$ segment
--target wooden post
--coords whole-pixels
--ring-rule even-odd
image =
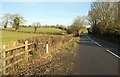
[[[0,77],[2,76],[2,65],[0,65]],[[0,64],[2,64],[2,61],[0,61]]]
[[[48,40],[46,43],[46,53],[48,53]]]
[[[2,55],[2,72],[4,76],[6,73],[6,69],[3,68],[4,67],[6,66],[6,61],[3,60],[6,56],[5,52],[4,51],[6,47],[6,45],[3,45]]]
[[[16,41],[14,39],[13,43],[13,47],[16,47]]]
[[[15,66],[14,62],[16,61],[15,52],[16,50],[12,52],[7,52],[10,53],[13,55],[13,59],[11,64],[12,64],[11,68],[12,67],[11,71],[13,71],[10,73],[14,74],[15,69],[14,65]],[[13,47],[16,47],[16,42],[17,41],[13,40]],[[8,60],[8,63],[10,63],[10,60]]]
[[[25,53],[26,61],[28,61],[28,41],[25,41]]]

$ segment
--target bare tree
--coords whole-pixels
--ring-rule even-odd
[[[38,27],[42,25],[38,22],[35,22],[32,24],[34,29],[34,34],[36,32]]]
[[[92,28],[92,30],[91,28],[93,34],[96,34],[101,36],[104,37],[114,38],[119,40],[120,36],[120,21],[119,23],[120,19],[120,7],[119,9],[120,5],[120,2],[93,2],[91,5],[91,10],[89,11],[88,18],[90,25],[91,23]]]
[[[89,22],[92,24],[93,30],[98,31],[99,31],[100,34],[102,34],[110,31],[113,32],[115,21],[114,23],[115,18],[117,18],[117,16],[116,17],[115,14],[114,13],[118,11],[115,11],[115,4],[114,3],[106,2],[93,2],[91,5],[91,10],[90,10],[88,15],[89,17]],[[118,15],[117,13],[116,16],[117,14]]]
[[[4,28],[7,28],[8,24],[11,20],[11,14],[8,13],[6,14],[1,18],[2,20],[2,22],[1,23]]]
[[[78,36],[81,32],[81,30],[85,25],[85,17],[82,17],[78,16],[74,19],[73,23],[69,28],[69,32],[70,32]]]
[[[23,17],[24,16],[22,16],[19,14],[8,14],[10,13],[6,14],[2,17],[2,24],[4,28],[7,28],[8,24],[11,24],[14,29],[15,27],[15,30],[19,29],[20,24],[24,23],[25,21]]]

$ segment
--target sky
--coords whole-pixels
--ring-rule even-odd
[[[0,5],[3,5],[1,6],[0,7],[3,9],[0,12],[0,16],[1,18],[4,14],[8,13],[15,14],[13,13],[18,13],[22,15],[26,21],[26,25],[32,24],[34,22],[40,22],[42,24],[47,24],[52,25],[59,24],[68,25],[72,24],[74,18],[76,18],[78,16],[87,16],[88,12],[90,9],[91,2],[4,2],[0,3]]]

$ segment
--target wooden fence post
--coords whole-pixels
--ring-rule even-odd
[[[48,40],[46,43],[46,53],[48,53]]]
[[[16,41],[14,39],[13,43],[13,47],[16,47]]]
[[[12,69],[12,74],[14,74],[15,68],[16,70],[14,62],[16,61],[15,52],[13,50],[12,54],[13,56]],[[13,40],[13,47],[16,47],[16,42],[17,41]],[[10,61],[9,59],[8,62]]]
[[[0,47],[0,65],[1,63],[0,68],[0,77],[2,76],[2,53],[1,55],[2,49],[1,48],[3,47]]]
[[[29,57],[28,52],[28,41],[25,41],[25,57],[27,62],[28,60],[28,55]]]
[[[6,56],[5,52],[4,51],[6,47],[6,45],[3,45],[3,49],[2,52],[3,50],[2,54],[2,71],[5,76],[6,72],[6,68],[5,70],[3,67],[5,67],[6,63],[7,62],[3,60]]]

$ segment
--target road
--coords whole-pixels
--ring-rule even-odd
[[[119,73],[119,69],[117,68],[120,68],[119,66],[120,66],[118,61],[120,61],[118,53],[119,49],[118,48],[119,46],[99,39],[92,36],[85,34],[87,35],[83,35],[80,39],[80,42],[77,50],[76,65],[76,69],[74,74],[77,75],[118,75]]]

